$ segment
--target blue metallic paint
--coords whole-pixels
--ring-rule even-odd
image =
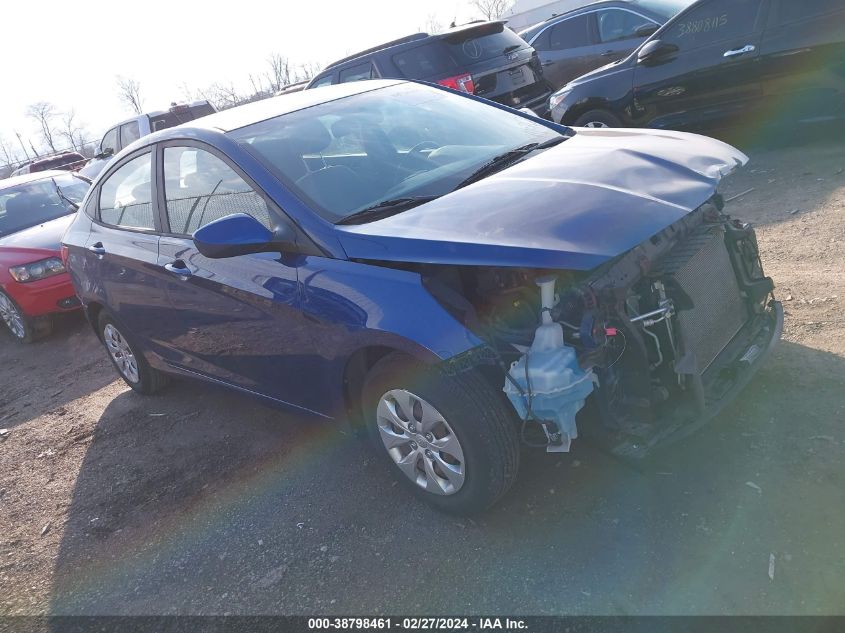
[[[333,418],[344,413],[343,378],[347,363],[356,351],[377,346],[400,350],[432,364],[478,346],[481,341],[448,313],[424,288],[419,274],[378,265],[378,260],[589,269],[637,244],[710,198],[721,176],[746,158],[722,143],[689,135],[613,131],[582,133],[499,174],[400,215],[361,226],[335,226],[320,218],[261,165],[254,155],[220,131],[256,122],[308,104],[295,94],[222,113],[148,136],[122,151],[92,189],[133,152],[158,143],[184,140],[208,144],[238,166],[317,246],[322,255],[260,253],[225,259],[208,259],[185,237],[125,231],[102,226],[81,211],[62,241],[69,246],[71,276],[85,306],[104,305],[132,330],[151,365],[221,383],[279,403]],[[397,82],[362,82],[358,86],[302,92],[315,103]],[[163,269],[178,259],[193,273],[185,278]],[[85,249],[100,240],[109,253],[100,261]]]

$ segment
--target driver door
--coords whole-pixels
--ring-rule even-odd
[[[761,106],[762,87],[759,75],[759,51],[769,0],[709,0],[678,16],[660,39],[679,48],[677,54],[659,63],[650,64],[639,63],[635,69],[633,117],[652,127],[699,129],[727,125],[739,121]]]
[[[166,293],[172,309],[171,316],[159,326],[167,347],[167,362],[179,368],[283,403],[314,412],[318,399],[309,389],[312,379],[303,360],[311,354],[310,322],[304,319],[301,311],[297,256],[262,253],[219,259],[206,258],[197,249],[190,236],[197,229],[214,220],[235,213],[248,213],[270,229],[283,220],[262,194],[222,156],[201,145],[170,143],[163,148],[164,224],[169,230],[160,240],[158,264],[166,273]]]

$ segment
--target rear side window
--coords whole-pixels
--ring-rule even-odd
[[[189,235],[211,221],[236,213],[247,213],[272,230],[272,224],[266,203],[260,195],[221,159],[207,151],[193,147],[166,147],[164,151],[164,171],[166,208],[171,233]]]
[[[787,24],[808,18],[833,12],[837,10],[845,10],[845,3],[841,0],[802,0],[800,3],[795,0],[781,0],[780,19],[780,24]]]
[[[114,226],[153,230],[155,227],[152,203],[151,172],[151,153],[145,153],[124,164],[109,176],[101,186],[99,202],[99,217],[102,222]]]
[[[458,70],[457,64],[448,53],[448,49],[439,42],[424,45],[400,52],[392,56],[393,61],[403,77],[420,79],[440,75],[448,75],[455,74]]]
[[[120,128],[121,143],[124,148],[125,147],[136,140],[140,139],[140,129],[137,121],[134,121],[124,124]]]
[[[341,70],[339,74],[340,83],[343,83],[370,79],[374,77],[373,67],[371,63],[360,64]]]
[[[592,45],[591,28],[592,13],[578,16],[562,21],[550,28],[548,50],[564,50],[588,46]]]
[[[489,23],[444,36],[441,40],[447,44],[449,53],[460,66],[468,66],[481,61],[497,57],[504,56],[506,52],[526,47],[527,43],[514,32],[500,23]]]
[[[632,12],[626,10],[616,9],[610,9],[597,12],[597,20],[599,40],[603,43],[636,38],[636,31],[642,26],[655,23],[653,21]]]
[[[752,34],[756,31],[760,15],[762,0],[714,0],[698,5],[675,21],[662,39],[677,44],[683,51],[738,38]]]

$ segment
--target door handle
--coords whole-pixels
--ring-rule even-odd
[[[102,259],[102,258],[106,253],[106,251],[102,243],[103,242],[97,242],[87,247],[89,251],[95,255],[98,259]]]
[[[609,50],[604,52],[599,56],[604,57],[608,57],[613,55],[617,52],[613,50]]]
[[[180,260],[175,261],[164,265],[164,269],[171,273],[184,278],[190,277],[192,274],[191,270],[186,267],[184,263]]]
[[[740,48],[726,51],[723,55],[724,58],[729,58],[746,54],[752,52],[756,50],[755,46],[750,44]]]
[[[541,64],[542,67],[547,67],[553,64],[553,61],[543,61]]]

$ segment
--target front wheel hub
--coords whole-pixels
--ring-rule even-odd
[[[379,399],[376,412],[379,435],[390,457],[404,475],[422,489],[437,495],[454,495],[463,486],[466,475],[466,467],[462,447],[451,426],[435,407],[422,398],[406,390],[394,389],[386,393]]]

